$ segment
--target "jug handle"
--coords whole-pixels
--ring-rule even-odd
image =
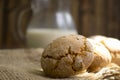
[[[29,5],[28,5],[21,7],[18,9],[17,10],[15,18],[16,18],[15,21],[15,25],[13,29],[14,38],[15,36],[16,38],[15,39],[20,42],[22,43],[20,44],[25,44],[26,46],[26,37],[24,33],[23,34],[22,29],[21,25],[22,27],[21,23],[22,25],[22,20],[24,16],[24,15],[29,13],[28,18],[28,22],[26,24],[28,25],[29,22],[32,14],[32,11]],[[27,29],[27,26],[26,27]]]

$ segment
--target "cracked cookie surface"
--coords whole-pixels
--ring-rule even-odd
[[[120,67],[120,40],[116,39],[117,38],[112,38],[108,37],[108,38],[102,41],[102,42],[106,48],[110,51],[112,58],[112,62],[118,64]]]
[[[41,65],[46,75],[52,77],[67,77],[72,76],[79,73],[85,72],[85,71],[91,64],[94,58],[93,50],[92,46],[89,42],[84,36],[80,35],[69,35],[67,36],[63,36],[55,40],[46,47],[43,52],[41,59]]]
[[[107,48],[101,43],[95,40],[89,39],[88,39],[91,43],[93,47],[94,57],[94,59],[92,63],[88,69],[88,71],[92,72],[96,72],[103,68],[104,67],[105,67],[109,64],[111,63],[111,55]]]
[[[101,43],[108,49],[111,54],[112,58],[112,62],[115,63],[120,66],[120,61],[119,63],[120,59],[120,40],[112,37],[108,37],[100,35],[95,35],[97,36],[91,36],[90,38]]]

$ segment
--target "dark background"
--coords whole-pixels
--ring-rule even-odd
[[[103,35],[112,37],[120,39],[120,4],[120,0],[72,0],[73,2],[72,1],[71,11],[77,27],[78,33],[83,35],[87,37],[93,35]],[[19,13],[23,10],[26,12],[21,20],[21,29],[24,34],[24,36],[30,19],[32,14],[32,12],[30,6],[31,1],[29,0],[0,0],[0,49],[4,49],[9,48],[9,49],[14,48],[24,48],[26,47],[26,43],[25,40],[21,39],[21,38],[18,34],[20,33],[18,33],[20,29],[19,30],[17,26],[18,20],[16,19],[18,19],[20,15]],[[54,8],[54,1],[56,1],[57,0],[53,0],[53,6]]]

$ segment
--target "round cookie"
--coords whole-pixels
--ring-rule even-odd
[[[88,67],[90,66],[93,61],[94,57],[92,45],[90,43],[84,36],[78,35],[66,35],[68,36],[63,36],[55,40],[46,47],[43,52],[41,59],[41,65],[43,69],[43,70],[47,76],[52,77],[67,77],[75,75],[81,73],[85,72]]]
[[[108,38],[102,41],[102,42],[106,48],[110,51],[112,58],[112,62],[118,64],[120,67],[120,40],[113,38],[108,37]]]
[[[94,59],[92,63],[88,69],[88,71],[93,72],[97,72],[98,71],[102,68],[106,66],[110,63],[111,63],[111,55],[109,51],[108,52],[107,48],[105,48],[103,44],[97,41],[90,39],[88,39],[91,43],[93,47],[94,55]]]

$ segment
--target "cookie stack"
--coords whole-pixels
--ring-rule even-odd
[[[120,66],[120,61],[119,63],[120,59],[120,40],[119,40],[115,38],[108,37],[99,35],[90,37],[92,39],[98,42],[103,44],[109,51],[112,57],[112,62],[115,63]]]
[[[60,78],[73,76],[78,74],[82,74],[87,71],[88,72],[97,72],[104,67],[105,67],[111,63],[112,62],[117,63],[119,66],[120,62],[119,64],[120,56],[119,58],[120,51],[120,41],[116,39],[112,38],[110,38],[102,36],[93,36],[89,38],[87,38],[81,35],[66,35],[68,36],[63,36],[55,40],[48,45],[44,50],[42,54],[41,61],[41,65],[45,74],[50,77]],[[117,47],[118,45],[119,47]],[[113,44],[110,44],[111,43]]]

